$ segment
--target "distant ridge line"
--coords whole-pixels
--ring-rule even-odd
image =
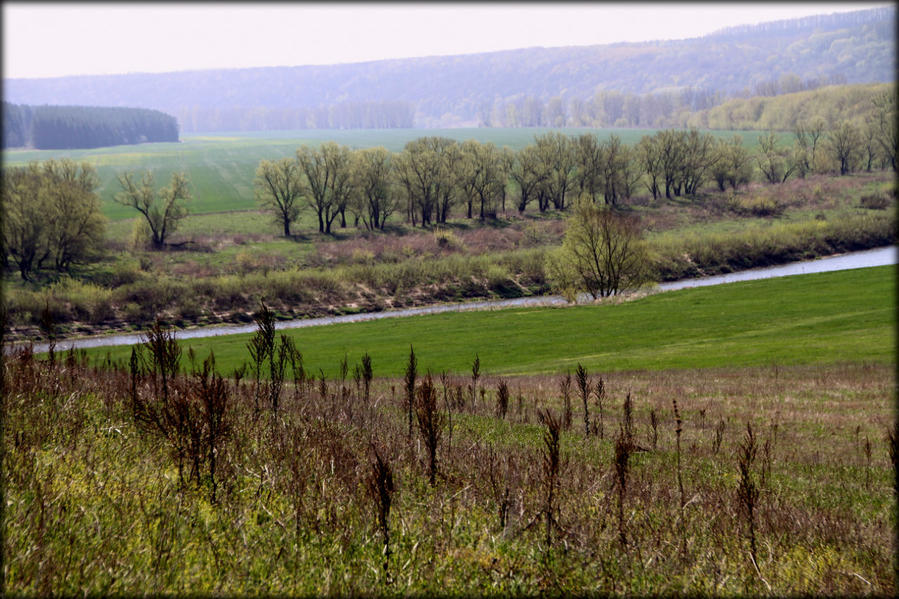
[[[823,27],[829,27],[839,22],[848,22],[853,25],[860,25],[892,17],[895,21],[895,6],[882,7],[848,12],[840,12],[764,22],[756,24],[731,26],[720,29],[704,36],[700,39],[706,38],[736,36],[780,29],[786,31],[798,31]]]

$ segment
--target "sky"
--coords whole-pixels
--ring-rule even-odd
[[[299,3],[75,3],[3,2],[3,76],[8,79],[139,72],[163,72],[204,69],[333,64],[395,58],[473,53],[539,46],[547,47],[690,38],[708,34],[723,27],[885,6],[893,3],[827,2],[777,3],[609,3],[605,2],[549,3]]]

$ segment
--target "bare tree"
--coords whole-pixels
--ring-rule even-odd
[[[135,209],[143,216],[150,230],[152,247],[157,250],[163,248],[169,235],[175,231],[178,224],[188,213],[184,203],[191,199],[187,176],[183,173],[177,172],[172,174],[170,184],[157,192],[154,188],[152,173],[148,170],[143,174],[139,183],[135,180],[135,173],[127,172],[117,178],[123,190],[114,197],[118,203]]]
[[[302,195],[302,174],[297,161],[290,158],[285,158],[278,161],[261,161],[257,169],[254,183],[256,200],[264,209],[272,214],[277,222],[283,227],[283,237],[290,237],[290,224],[297,219],[300,209],[298,202]]]
[[[840,176],[846,175],[854,170],[858,159],[861,146],[861,136],[856,126],[849,122],[843,121],[834,129],[829,132],[827,138],[832,152],[839,164]]]

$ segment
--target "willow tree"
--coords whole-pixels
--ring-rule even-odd
[[[73,265],[84,262],[94,255],[103,239],[106,221],[101,212],[98,193],[99,179],[94,168],[86,163],[79,164],[67,159],[50,160],[42,164],[34,162],[22,167],[6,167],[3,172],[2,231],[4,265],[10,257],[24,280],[29,280],[35,272],[45,268],[61,272],[69,271]]]
[[[298,162],[290,158],[285,158],[277,161],[262,160],[257,169],[254,184],[256,201],[282,226],[284,237],[290,237],[290,224],[296,220],[300,212],[299,202],[302,197],[302,175]]]
[[[458,185],[462,192],[467,204],[467,218],[472,218],[473,214],[472,208],[475,202],[479,202],[479,220],[484,220],[487,216],[496,214],[498,201],[506,182],[506,174],[503,167],[503,154],[494,144],[488,142],[483,144],[474,140],[469,140],[460,145],[461,159],[457,171]]]
[[[395,210],[397,205],[391,162],[391,153],[383,147],[367,148],[353,151],[353,168],[354,208],[368,230],[383,230],[387,219]]]
[[[519,213],[524,213],[529,203],[539,195],[539,190],[548,176],[548,171],[539,156],[535,145],[529,145],[516,153],[512,164],[509,170],[509,176],[518,188],[519,192],[517,207]],[[543,211],[543,205],[540,210]]]
[[[897,169],[896,155],[899,144],[897,137],[899,133],[899,122],[896,117],[896,101],[895,92],[885,92],[872,100],[875,110],[875,115],[878,125],[878,131],[877,140],[881,147],[882,154],[896,172]]]
[[[136,174],[132,172],[127,172],[117,177],[122,190],[114,198],[116,202],[135,209],[142,215],[149,229],[153,249],[160,249],[164,247],[169,236],[176,230],[179,223],[188,213],[185,203],[191,199],[188,179],[185,173],[177,172],[172,174],[169,185],[157,191],[154,186],[153,174],[148,170],[143,173],[139,182],[135,180]]]
[[[407,196],[407,217],[414,227],[418,216],[422,226],[446,222],[454,200],[454,195],[457,187],[456,174],[460,159],[460,152],[455,141],[448,138],[427,135],[408,142],[401,153],[396,156],[394,162],[394,171]]]
[[[858,129],[854,124],[847,121],[842,121],[833,129],[827,134],[827,140],[833,156],[839,165],[839,174],[842,176],[854,171],[859,158],[862,142],[861,135]]]
[[[615,295],[641,287],[650,281],[648,253],[642,238],[638,222],[635,218],[619,214],[610,207],[597,205],[587,201],[581,201],[576,206],[568,221],[562,247],[550,255],[547,261],[547,271],[555,289],[572,301],[582,292],[589,293],[594,299]]]
[[[552,202],[555,209],[563,211],[566,207],[566,198],[575,184],[574,176],[577,163],[574,144],[569,136],[556,132],[551,132],[534,138],[538,154],[547,174],[543,182],[543,189],[548,200]],[[541,201],[541,212],[546,208]]]
[[[345,211],[352,195],[351,173],[351,151],[348,147],[339,145],[333,142],[326,142],[317,150],[304,145],[297,152],[297,161],[301,170],[305,176],[305,192],[310,204],[317,214],[320,233],[330,234],[333,221],[341,214],[341,226],[345,226]]]

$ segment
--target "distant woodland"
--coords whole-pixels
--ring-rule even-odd
[[[798,124],[819,118],[829,122],[844,121],[863,122],[869,118],[873,106],[883,95],[895,95],[895,84],[879,84],[830,86],[810,91],[804,91],[769,97],[761,96],[731,99],[719,105],[690,115],[682,126],[708,129],[793,131]]]
[[[58,149],[91,148],[152,142],[170,142],[179,140],[179,128],[176,118],[156,110],[138,108],[70,106],[39,106],[17,105],[3,102],[3,147],[32,147],[36,149]]]
[[[533,48],[465,55],[386,60],[351,64],[193,71],[185,72],[4,80],[6,100],[23,104],[74,104],[104,106],[142,106],[175,115],[183,132],[336,128],[499,126],[684,127],[694,123],[745,122],[739,100],[757,96],[771,98],[834,86],[895,82],[895,7],[886,7],[731,28],[694,39],[557,48]]]

